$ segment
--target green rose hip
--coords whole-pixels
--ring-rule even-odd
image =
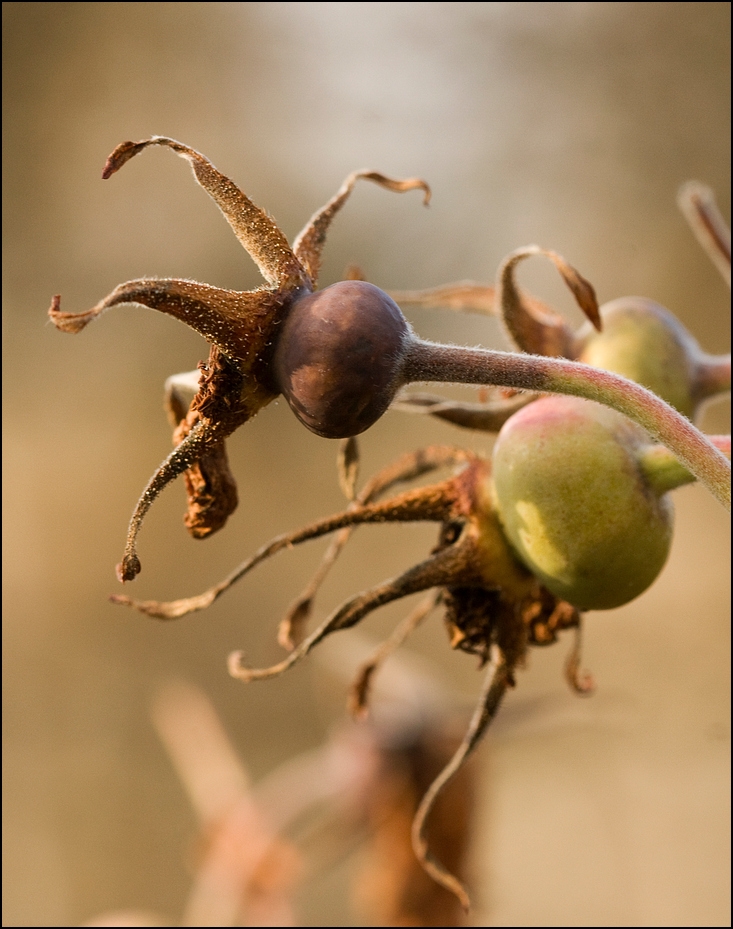
[[[673,524],[673,507],[665,482],[655,482],[649,475],[649,439],[643,431],[619,415],[595,403],[568,397],[545,397],[524,408],[509,419],[498,436],[493,457],[493,493],[504,529],[518,556],[551,592],[583,610],[615,608],[632,600],[650,586],[661,570],[669,554]]]

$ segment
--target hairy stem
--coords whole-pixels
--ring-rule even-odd
[[[639,459],[639,464],[648,484],[660,495],[686,484],[694,482],[696,478],[665,446],[659,445],[646,447],[641,453]],[[729,458],[731,453],[731,436],[719,435],[707,437],[713,445]]]
[[[410,344],[403,363],[402,384],[420,381],[494,385],[542,392],[572,395],[602,403],[629,417],[643,427],[656,439],[669,448],[690,471],[705,484],[714,496],[730,511],[730,463],[696,427],[653,393],[630,380],[603,370],[565,359],[441,345],[414,339]]]

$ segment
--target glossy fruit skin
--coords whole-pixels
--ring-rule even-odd
[[[671,312],[647,298],[633,297],[613,301],[601,307],[602,331],[597,332],[588,325],[579,332],[576,353],[577,360],[624,376],[650,389],[688,418],[692,418],[697,400],[695,393],[698,363],[702,353],[698,344]]]
[[[400,373],[411,330],[400,309],[389,296],[374,285],[361,281],[342,281],[320,291],[304,296],[293,305],[279,335],[274,357],[274,367],[276,382],[296,416],[308,429],[325,438],[343,438],[353,436],[366,430],[384,414],[400,384]]]
[[[572,397],[543,397],[514,414],[501,429],[493,452],[492,493],[505,533],[520,559],[553,594],[581,609],[613,609],[632,600],[649,587],[661,571],[669,553],[673,526],[673,506],[668,494],[660,496],[648,487],[639,466],[638,452],[649,442],[643,431],[618,414],[598,404]]]

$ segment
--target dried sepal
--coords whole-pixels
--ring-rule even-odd
[[[209,360],[188,408],[183,408],[189,385],[169,381],[166,386],[166,408],[175,430],[174,441],[184,446],[159,466],[135,509],[128,534],[128,544],[117,576],[130,581],[141,569],[134,542],[144,516],[158,492],[184,470],[189,501],[185,523],[194,538],[204,538],[222,526],[237,504],[236,486],[228,466],[223,440],[279,393],[271,368],[273,347],[279,326],[293,303],[316,287],[321,252],[328,228],[359,178],[368,179],[393,192],[421,189],[429,199],[429,187],[419,179],[396,180],[369,170],[351,173],[335,197],[312,217],[298,238],[294,251],[274,221],[199,152],[171,138],[156,136],[146,140],[121,143],[108,158],[102,175],[106,180],[132,158],[150,146],[165,146],[188,161],[198,182],[219,207],[238,239],[259,267],[268,287],[250,292],[229,291],[193,281],[173,279],[141,279],[121,285],[89,311],[74,315],[61,310],[59,295],[53,298],[48,317],[61,332],[78,333],[110,307],[136,303],[173,316],[200,333],[212,346]]]
[[[356,484],[359,470],[359,451],[356,437],[351,437],[340,442],[337,458],[337,468],[340,488],[348,501],[354,501]]]
[[[448,518],[457,501],[450,492],[452,485],[445,483],[406,492],[386,502],[353,507],[346,511],[315,522],[297,531],[278,536],[262,547],[252,556],[240,565],[223,580],[200,595],[169,602],[141,601],[122,595],[112,595],[111,601],[118,604],[130,606],[148,615],[162,619],[174,619],[205,608],[260,563],[278,552],[346,527],[367,523],[426,521],[442,522]],[[139,512],[130,533],[126,559],[119,571],[132,570],[131,563],[134,556],[134,540],[137,529],[150,503],[144,493],[139,504]],[[200,434],[201,424],[197,424],[182,446]],[[167,461],[172,460],[181,447],[177,447]],[[182,470],[188,464],[179,461],[178,465]],[[167,475],[166,471],[158,480],[164,480]]]
[[[359,179],[369,180],[393,192],[405,192],[417,189],[423,190],[425,206],[429,204],[431,194],[430,189],[426,182],[418,178],[399,180],[390,178],[380,173],[368,170],[360,170],[352,173],[346,178],[341,187],[331,200],[314,214],[294,242],[293,250],[311,278],[312,286],[315,286],[321,263],[321,255],[327,232],[333,219],[349,197]]]
[[[118,579],[122,582],[132,580],[140,572],[141,567],[136,548],[137,536],[145,516],[153,502],[164,488],[176,477],[199,460],[211,443],[211,428],[203,422],[199,422],[158,468],[146,486],[134,510],[128,529],[127,539],[121,563],[117,565],[116,571]]]
[[[514,251],[503,261],[499,272],[500,282],[497,286],[496,298],[500,306],[501,319],[514,343],[525,352],[548,356],[573,357],[574,332],[558,313],[546,310],[541,314],[526,299],[516,284],[514,276],[516,265],[530,256],[543,255],[553,262],[581,308],[596,329],[600,330],[602,324],[593,286],[557,252],[532,245]]]
[[[49,317],[56,327],[64,332],[77,333],[111,307],[136,304],[159,311],[184,323],[237,362],[243,371],[250,371],[262,353],[283,305],[283,300],[269,291],[237,292],[183,279],[153,279],[132,280],[120,285],[94,307],[84,313],[72,314],[60,311],[60,296],[54,297],[49,312]]]
[[[518,392],[509,397],[503,397],[493,400],[476,403],[447,400],[437,395],[422,392],[401,395],[392,404],[391,408],[400,412],[431,416],[461,427],[483,431],[497,432],[513,414],[526,405],[536,399],[537,394],[526,392]]]
[[[731,242],[730,227],[724,219],[718,208],[713,191],[707,186],[695,180],[686,182],[679,190],[677,201],[679,207],[698,241],[722,275],[727,284],[731,286]]]
[[[452,758],[424,795],[414,819],[412,829],[412,843],[416,856],[426,870],[438,883],[457,896],[466,912],[470,907],[470,899],[464,886],[431,855],[425,835],[426,822],[437,796],[449,780],[459,771],[479,742],[496,713],[507,688],[512,685],[511,671],[499,646],[494,644],[491,649],[491,659],[480,698],[462,743]]]
[[[193,149],[175,140],[160,136],[138,142],[125,142],[118,145],[108,158],[102,176],[106,180],[133,157],[149,146],[165,146],[189,161],[196,179],[218,206],[238,239],[257,265],[266,281],[275,287],[289,289],[306,284],[303,267],[295,256],[283,234],[267,213],[258,207],[227,177],[217,170],[209,160]]]
[[[579,695],[591,695],[596,687],[592,674],[581,669],[582,643],[582,621],[579,616],[578,622],[574,629],[574,637],[572,646],[565,663],[565,676],[572,690]]]
[[[460,312],[488,315],[497,315],[494,286],[467,280],[436,287],[417,290],[389,290],[389,294],[398,304],[416,306],[424,308],[445,308]]]
[[[377,499],[397,484],[408,482],[442,467],[456,465],[470,459],[470,453],[448,446],[431,446],[413,453],[406,454],[380,471],[367,482],[354,501],[355,505],[364,505]],[[338,557],[350,538],[355,526],[349,526],[339,531],[327,549],[318,568],[306,587],[291,605],[281,621],[278,631],[278,643],[290,651],[303,640],[304,630],[311,613],[315,596]]]
[[[350,599],[335,611],[307,638],[282,661],[266,668],[248,668],[243,663],[243,652],[235,651],[230,655],[228,664],[229,672],[232,676],[246,682],[279,676],[307,655],[321,641],[334,632],[350,628],[375,609],[409,595],[434,587],[444,586],[450,579],[466,569],[466,553],[459,545],[439,552],[401,574],[398,578],[390,580]]]
[[[390,655],[405,642],[408,637],[439,604],[442,598],[442,590],[431,590],[395,629],[392,633],[359,668],[350,688],[348,702],[349,711],[355,718],[362,719],[368,715],[368,703],[374,675]]]
[[[543,646],[553,644],[558,640],[558,634],[568,629],[576,629],[580,626],[581,613],[572,604],[560,599],[544,587],[539,586],[536,595],[526,601],[522,607],[522,618],[528,632],[528,643],[537,646]]]

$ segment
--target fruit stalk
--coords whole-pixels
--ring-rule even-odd
[[[555,357],[537,356],[435,344],[412,337],[406,350],[401,371],[403,384],[417,381],[450,383],[485,384],[550,393],[566,394],[599,402],[627,416],[647,430],[651,436],[669,448],[692,474],[706,485],[713,495],[730,511],[731,506],[730,463],[720,451],[714,447],[696,427],[650,391],[627,379],[587,365]]]

